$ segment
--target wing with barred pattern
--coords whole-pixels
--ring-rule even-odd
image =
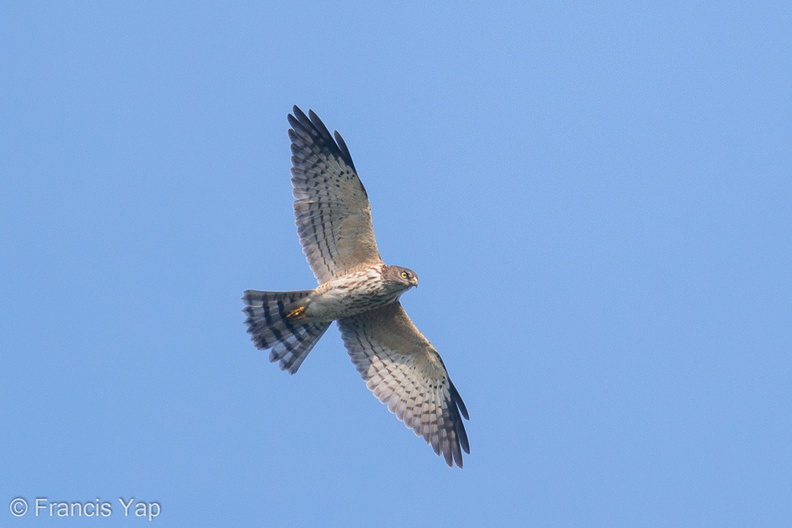
[[[411,321],[399,302],[339,320],[338,324],[346,346],[354,364],[369,388],[382,403],[419,436],[423,436],[436,453],[444,456],[447,464],[463,467],[462,450],[469,454],[469,445],[462,417],[468,419],[467,410],[438,353]]]
[[[369,201],[365,190],[356,172],[349,151],[337,131],[334,138],[319,118],[310,109],[307,117],[296,105],[289,116],[292,159],[292,180],[296,221],[301,244],[309,264],[320,284],[340,275],[361,264],[381,262],[373,231]]]

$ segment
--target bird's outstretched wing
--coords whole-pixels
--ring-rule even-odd
[[[296,221],[299,237],[309,264],[320,284],[340,275],[362,264],[379,262],[380,258],[373,232],[370,208],[367,194],[356,172],[349,152],[341,136],[336,132],[334,138],[319,118],[310,109],[307,117],[296,105],[289,116],[292,159],[292,180]]]
[[[392,412],[418,435],[424,437],[438,455],[442,453],[449,467],[455,463],[462,468],[462,450],[469,454],[469,444],[462,418],[468,419],[468,414],[462,399],[451,381],[439,354],[408,317],[401,304],[397,302],[356,316],[340,319],[338,323],[346,346],[353,362],[371,391]]]

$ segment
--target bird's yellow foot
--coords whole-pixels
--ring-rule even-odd
[[[287,317],[289,319],[300,319],[305,317],[305,314],[306,306],[300,306],[288,312]]]

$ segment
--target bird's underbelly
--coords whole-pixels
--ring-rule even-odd
[[[315,290],[311,295],[305,311],[305,318],[309,320],[326,321],[339,319],[359,314],[397,301],[403,290],[394,291],[383,287],[382,283],[377,281],[357,281],[337,280],[325,284]]]

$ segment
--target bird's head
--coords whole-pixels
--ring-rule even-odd
[[[418,278],[416,273],[409,269],[397,266],[388,266],[385,271],[385,278],[390,281],[403,287],[405,290],[418,285]]]

